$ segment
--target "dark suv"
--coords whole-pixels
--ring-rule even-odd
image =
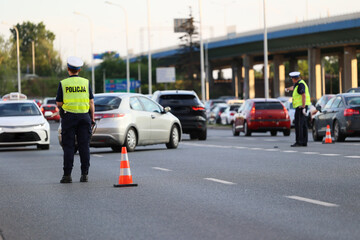
[[[183,134],[184,133],[190,134],[190,138],[193,139],[206,140],[207,136],[206,114],[204,106],[199,99],[197,95],[194,91],[178,90],[171,90],[167,91],[157,91],[153,94],[152,99],[157,102],[164,107],[171,107],[171,113],[175,115],[181,122]]]

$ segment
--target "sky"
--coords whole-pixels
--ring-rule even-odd
[[[126,33],[124,8],[128,17],[128,48],[130,53],[135,54],[143,53],[148,54],[148,35],[147,31],[148,21],[147,11],[150,10],[151,42],[151,51],[179,45],[181,33],[174,33],[173,22],[175,18],[188,18],[191,11],[195,21],[199,21],[199,0],[149,0],[149,6],[146,0],[107,0],[120,6],[106,4],[104,0],[0,0],[0,34],[6,38],[10,36],[9,26],[28,21],[35,23],[43,22],[48,30],[52,31],[56,36],[54,44],[55,49],[59,51],[63,62],[69,56],[75,55],[82,58],[87,63],[91,63],[91,44],[95,53],[102,53],[106,51],[115,51],[120,53],[121,57],[126,57]],[[263,0],[202,0],[202,14],[203,36],[204,41],[211,38],[225,36],[229,27],[235,26],[236,32],[240,33],[263,28]],[[269,27],[339,15],[360,12],[360,0],[266,0],[266,25]],[[93,33],[93,41],[91,41],[91,28]],[[81,13],[82,15],[73,14],[75,12]]]

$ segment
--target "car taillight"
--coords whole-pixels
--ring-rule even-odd
[[[41,112],[44,112],[44,108],[41,108]]]
[[[230,116],[234,116],[236,114],[232,112],[231,111]]]
[[[344,112],[344,116],[350,116],[359,114],[359,110],[353,109],[349,108],[351,109],[345,109]]]
[[[255,111],[255,106],[253,106],[250,112],[250,116],[253,121],[255,118],[255,113],[256,109]]]
[[[112,118],[123,117],[126,115],[124,114],[120,113],[122,114],[94,114],[94,117],[98,119],[105,118]]]
[[[288,119],[289,119],[288,111],[287,110],[285,106],[283,106],[284,113],[286,114],[285,118]]]
[[[192,110],[196,111],[200,111],[206,109],[204,107],[194,106],[193,105]]]

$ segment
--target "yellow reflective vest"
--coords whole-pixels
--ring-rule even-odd
[[[304,84],[305,88],[306,101],[305,104],[306,105],[308,106],[311,105],[310,96],[309,92],[308,87],[304,80],[300,80],[294,90],[293,89],[292,100],[293,108],[298,108],[296,107],[302,106],[302,95],[299,94],[297,90],[298,90],[298,86],[300,83]]]
[[[71,77],[61,81],[62,88],[63,94],[63,103],[62,107],[65,111],[75,113],[87,113],[90,107],[89,100],[90,102],[89,95],[89,82],[87,79],[80,77]]]

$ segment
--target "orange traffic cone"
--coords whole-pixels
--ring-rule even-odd
[[[120,172],[118,184],[114,184],[114,187],[123,187],[138,186],[138,184],[134,184],[132,180],[132,177],[130,169],[126,147],[122,147],[121,157],[120,168]]]
[[[333,142],[331,136],[331,132],[330,127],[331,126],[327,125],[326,134],[325,141],[323,141],[323,143],[328,144],[334,143]]]

